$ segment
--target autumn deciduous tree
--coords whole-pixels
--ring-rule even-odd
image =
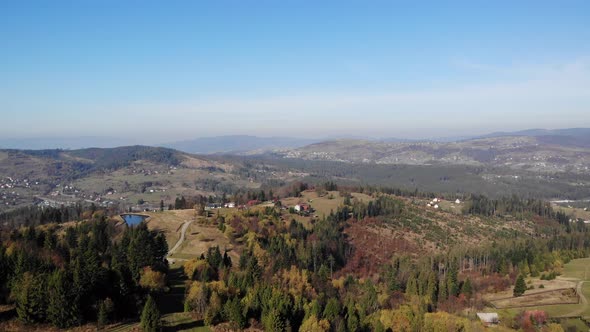
[[[435,313],[426,313],[424,316],[424,325],[421,331],[428,332],[436,332],[459,331],[465,331],[469,329],[469,321],[465,318],[458,317],[454,315],[444,312],[437,312]]]
[[[209,290],[206,286],[206,284],[198,281],[194,281],[190,286],[187,294],[185,300],[185,311],[189,311],[194,313],[200,318],[204,317],[205,313],[207,309],[209,297]]]
[[[165,274],[161,272],[152,270],[152,267],[145,267],[141,273],[140,279],[139,283],[141,287],[145,288],[152,292],[159,292],[164,290],[166,286],[166,281]]]
[[[330,324],[328,320],[326,319],[318,320],[318,319],[315,315],[311,315],[308,319],[304,321],[299,330],[299,332],[325,332],[330,330]]]

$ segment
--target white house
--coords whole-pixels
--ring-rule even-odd
[[[225,206],[227,208],[235,208],[235,203],[233,202],[228,202],[230,203],[225,203],[224,207]]]
[[[487,326],[499,324],[499,317],[497,313],[477,313],[477,317],[482,321],[482,323]]]
[[[460,204],[461,203],[459,199],[456,199],[455,202],[455,204]]]

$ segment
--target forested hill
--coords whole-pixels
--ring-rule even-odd
[[[42,200],[55,206],[62,204],[70,205],[83,200],[91,200],[98,204],[107,201],[118,201],[133,204],[141,200],[157,205],[161,200],[173,201],[177,194],[183,195],[209,194],[213,191],[229,190],[235,187],[245,186],[250,183],[241,172],[240,162],[220,162],[166,148],[142,146],[129,146],[115,148],[92,148],[76,150],[0,150],[0,210],[11,209],[35,203]],[[142,194],[157,192],[161,194],[148,197]]]
[[[94,171],[105,170],[114,170],[122,167],[127,166],[136,161],[141,160],[157,163],[164,163],[170,165],[178,165],[184,158],[182,153],[171,149],[155,147],[141,146],[126,146],[128,147],[106,148],[91,148],[75,150],[63,150],[59,149],[41,150],[0,150],[0,161],[5,162],[12,160],[16,168],[22,168],[16,166],[26,166],[32,164],[40,165],[44,162],[48,164],[54,163],[57,172],[62,168],[67,169],[72,176],[89,173]]]

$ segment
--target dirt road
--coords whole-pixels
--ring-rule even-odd
[[[168,254],[168,258],[169,263],[173,263],[176,259],[170,258],[170,256],[176,252],[180,247],[184,241],[185,239],[186,231],[191,223],[194,222],[191,220],[187,220],[189,221],[185,221],[181,228],[181,232],[180,237],[176,244],[174,245],[172,249],[169,250]]]

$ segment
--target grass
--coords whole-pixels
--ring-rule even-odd
[[[577,259],[573,260],[567,264],[564,265],[562,277],[573,278],[579,279],[585,281],[590,281],[590,258],[584,258],[582,259]]]
[[[505,311],[514,315],[523,310],[545,310],[550,317],[577,316],[590,317],[590,305],[584,304],[581,300],[579,304],[572,304],[550,305],[522,308],[506,309]],[[564,265],[563,273],[560,278],[567,278],[576,279],[582,281],[589,281],[590,273],[587,272],[590,268],[590,258],[584,258],[582,259],[576,259]],[[582,293],[590,302],[590,282],[585,282],[582,286]]]
[[[564,319],[560,324],[565,331],[586,331],[589,329],[587,325],[580,319]]]
[[[163,232],[166,237],[169,248],[172,248],[178,240],[180,236],[180,226],[186,221],[195,219],[195,211],[191,208],[186,210],[176,210],[157,212],[146,212],[150,217],[148,220],[148,228]]]
[[[583,208],[571,208],[553,204],[553,208],[559,211],[563,212],[567,215],[573,216],[575,218],[580,218],[586,220],[590,220],[590,211],[584,211]]]
[[[180,312],[167,315],[162,318],[163,331],[180,331],[203,332],[209,332],[213,331],[207,326],[204,326],[202,320],[196,320],[188,313]]]
[[[170,292],[161,295],[157,298],[158,306],[162,315],[162,331],[182,331],[205,332],[211,332],[210,328],[203,325],[203,320],[197,320],[188,313],[183,312],[183,304],[185,288],[185,283],[186,278],[183,273],[182,268],[182,262],[178,267],[170,269],[169,280]],[[114,325],[106,330],[111,332],[136,331],[139,327],[138,321]]]

